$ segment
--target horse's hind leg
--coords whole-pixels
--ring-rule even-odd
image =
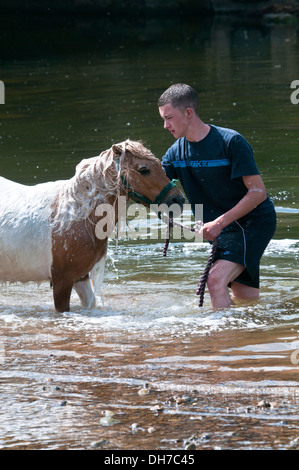
[[[89,275],[86,275],[86,276],[76,283],[74,287],[80,299],[81,303],[83,307],[91,308],[96,306],[96,299],[90,282]]]
[[[65,279],[60,279],[60,280],[52,278],[53,291],[54,303],[56,311],[60,313],[71,310],[70,309],[70,298],[73,285],[73,283],[71,282],[66,282]]]

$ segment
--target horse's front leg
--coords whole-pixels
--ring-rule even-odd
[[[80,299],[81,303],[83,307],[91,308],[96,306],[96,299],[90,282],[89,275],[87,274],[74,285],[74,287]]]
[[[66,311],[70,311],[70,299],[71,293],[73,286],[73,281],[67,278],[67,276],[55,276],[52,272],[52,277],[53,295],[55,308],[56,312],[61,313]]]

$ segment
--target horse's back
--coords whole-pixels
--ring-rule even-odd
[[[26,186],[0,177],[0,282],[10,281],[15,282],[41,281],[49,278],[52,260],[51,247],[51,236],[50,217],[53,204],[57,195],[58,183],[44,183],[33,186]]]

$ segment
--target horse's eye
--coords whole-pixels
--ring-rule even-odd
[[[144,166],[145,167],[142,167],[138,170],[140,174],[145,175],[149,174],[150,173],[150,169],[149,168]]]

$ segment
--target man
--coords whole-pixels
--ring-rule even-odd
[[[164,127],[177,139],[163,157],[162,164],[168,177],[179,179],[195,214],[195,204],[203,204],[203,224],[202,232],[203,238],[211,242],[217,238],[217,247],[216,261],[210,271],[207,283],[213,308],[222,308],[230,306],[232,302],[228,287],[230,287],[233,299],[252,300],[259,298],[259,269],[260,259],[266,247],[274,234],[276,226],[276,214],[272,201],[268,198],[265,187],[254,160],[252,148],[242,135],[233,130],[205,124],[198,115],[198,96],[196,90],[185,84],[174,84],[159,97],[158,105],[160,114],[164,122]]]

